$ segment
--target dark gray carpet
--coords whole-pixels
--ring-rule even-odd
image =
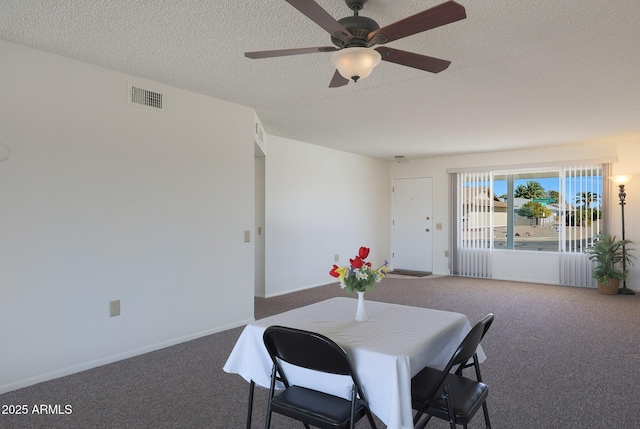
[[[466,314],[473,323],[489,312],[495,313],[495,321],[482,344],[489,358],[482,365],[484,379],[490,387],[489,410],[494,428],[586,428],[637,427],[640,417],[640,301],[637,296],[604,296],[591,289],[450,277],[386,278],[373,292],[367,292],[367,299],[460,312]],[[244,428],[248,384],[238,376],[224,373],[221,369],[242,328],[237,328],[105,366],[0,395],[0,406],[28,405],[29,415],[0,415],[0,428],[43,428]],[[343,296],[346,292],[334,284],[270,299],[256,299],[256,319],[335,296]],[[73,407],[71,414],[39,415],[31,413],[33,406],[41,404]],[[253,428],[264,427],[265,390],[257,389]],[[275,415],[272,427],[276,429],[301,428],[300,424]],[[483,427],[483,416],[479,415],[471,422],[470,429]],[[449,428],[445,422],[434,420],[427,427]],[[356,427],[369,428],[364,419]]]

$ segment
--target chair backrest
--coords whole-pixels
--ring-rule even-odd
[[[477,322],[461,343],[448,364],[447,372],[456,365],[465,363],[474,356],[480,343],[493,321],[494,317],[492,313],[490,313],[481,320]]]
[[[483,327],[483,332],[482,337],[483,339],[494,320],[494,315],[490,312],[488,315],[484,317],[481,321],[477,322],[480,323]]]
[[[355,381],[353,368],[350,359],[343,349],[330,339],[320,334],[288,327],[278,326],[271,326],[266,329],[263,336],[264,343],[272,359],[276,365],[276,358],[293,365],[323,372],[341,375],[350,375]]]
[[[465,365],[469,360],[475,356],[479,344],[493,322],[494,316],[491,312],[486,316],[475,324],[460,344],[445,368],[442,371],[440,379],[434,386],[433,391],[429,396],[433,396],[439,387],[444,381],[448,373],[457,365]]]

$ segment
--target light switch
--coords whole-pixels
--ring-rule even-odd
[[[442,223],[436,223],[436,230],[442,230]]]
[[[245,230],[244,233],[244,242],[248,243],[249,241],[250,243],[250,230]]]

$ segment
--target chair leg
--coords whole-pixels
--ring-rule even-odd
[[[487,405],[485,400],[485,402],[483,404],[483,411],[485,420],[486,428],[487,429],[491,429]]]
[[[491,428],[486,401],[486,399],[482,406],[485,420],[486,428],[489,429]],[[476,379],[481,382],[482,381],[482,377],[479,364],[478,363],[477,359],[478,358],[474,359],[474,363],[476,375]]]
[[[267,412],[266,420],[265,429],[270,429],[271,415],[271,405],[269,404]]]
[[[419,425],[415,426],[416,429],[424,429],[430,420],[432,416],[427,414],[425,418],[423,419]]]
[[[276,364],[274,364],[272,370],[272,371],[269,394],[269,398],[265,425],[265,429],[270,429],[271,415],[272,415],[271,404],[274,394],[275,384],[276,380],[277,370]]]
[[[251,429],[252,413],[253,398],[254,394],[255,383],[252,379],[250,382],[249,396],[248,403],[247,420],[247,424],[246,428]]]
[[[444,395],[445,403],[446,401],[449,416],[449,420],[451,429],[456,429],[455,419],[455,415],[451,399],[449,393],[449,387],[448,382],[445,377],[445,380],[443,384]]]
[[[372,415],[370,411],[367,411],[366,414],[368,418],[370,425],[372,429],[377,429],[377,427],[374,420]]]
[[[356,407],[357,391],[355,383],[352,387],[351,402],[350,423],[350,429],[354,429],[355,423],[355,411]]]
[[[271,410],[269,409],[267,412],[266,420],[265,429],[269,429],[270,428],[271,414]],[[268,407],[270,408],[270,406]]]
[[[423,412],[422,411],[418,411],[414,416],[413,421],[414,427],[417,424],[420,418],[423,414]]]

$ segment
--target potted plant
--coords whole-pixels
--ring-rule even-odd
[[[593,271],[592,275],[598,282],[598,289],[601,294],[617,294],[620,282],[626,279],[628,272],[627,267],[633,263],[634,256],[629,253],[630,249],[625,247],[633,242],[629,240],[616,240],[616,236],[611,236],[604,234],[600,234],[595,237],[594,244],[585,250],[590,260],[595,261],[597,265]]]

